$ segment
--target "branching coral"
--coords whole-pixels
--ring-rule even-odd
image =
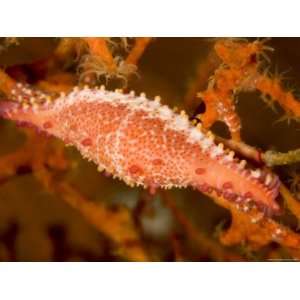
[[[241,129],[240,119],[236,112],[234,102],[238,93],[244,90],[253,90],[258,76],[261,65],[260,55],[264,55],[264,51],[271,49],[264,45],[265,41],[256,41],[252,43],[243,40],[225,39],[221,39],[216,41],[214,48],[217,55],[221,59],[222,63],[214,73],[209,82],[208,88],[197,95],[202,98],[206,105],[206,112],[201,116],[204,126],[208,128],[212,126],[215,121],[219,120],[225,122],[231,133],[233,139],[240,140],[240,127]]]

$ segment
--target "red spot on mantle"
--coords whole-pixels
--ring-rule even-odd
[[[233,187],[232,183],[230,182],[226,182],[223,184],[223,188],[226,189],[232,189]]]
[[[203,168],[197,168],[195,171],[195,172],[197,175],[201,175],[205,173],[206,170]]]
[[[51,122],[48,121],[44,123],[43,126],[44,129],[48,129],[53,127],[53,126]]]
[[[152,161],[153,165],[159,165],[163,164],[163,161],[160,159],[155,159]]]
[[[132,175],[137,175],[143,173],[143,170],[137,165],[131,165],[128,170]]]
[[[252,193],[248,191],[249,192],[245,193],[244,197],[249,198],[253,198],[253,194]]]
[[[83,140],[82,139],[81,144],[84,146],[91,146],[92,144],[92,140],[89,138],[87,138]]]

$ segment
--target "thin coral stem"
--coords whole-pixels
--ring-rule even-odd
[[[61,38],[53,54],[56,60],[63,61],[65,61],[71,56],[75,53],[78,47],[78,39],[74,38]]]
[[[256,162],[260,164],[265,162],[263,159],[263,155],[261,151],[252,146],[249,145],[241,141],[237,141],[232,139],[225,139],[215,135],[216,141],[221,142],[230,149],[231,149],[243,156],[243,157]]]
[[[135,39],[135,44],[128,55],[124,63],[137,65],[138,62],[141,57],[151,41],[152,41],[152,38],[150,37],[140,37]]]
[[[216,140],[223,143],[229,148],[242,155],[246,158],[254,161],[261,164],[264,164],[269,167],[287,165],[294,164],[300,162],[300,149],[292,150],[285,153],[273,151],[274,150],[269,150],[265,152],[259,150],[254,147],[244,143],[245,142],[230,139],[226,139],[216,136],[215,135]]]
[[[294,196],[291,193],[286,187],[284,184],[281,184],[280,188],[280,192],[282,196],[285,201],[285,203],[289,210],[300,220],[300,202],[296,200]]]
[[[292,150],[285,153],[278,152],[272,151],[267,151],[261,155],[265,163],[269,166],[283,165],[294,164],[300,162],[300,149],[295,149],[297,150]]]
[[[16,85],[16,81],[9,76],[2,70],[0,68],[0,89],[5,95],[9,97],[10,96],[13,89]]]
[[[210,50],[206,58],[201,60],[198,64],[196,68],[196,71],[195,78],[189,85],[185,96],[183,100],[186,108],[190,109],[194,108],[197,94],[199,91],[204,89],[209,77],[218,66],[221,62],[214,51]]]
[[[184,261],[185,260],[184,257],[183,249],[182,245],[179,240],[177,235],[176,234],[172,234],[170,238],[170,239],[172,246],[174,254],[174,257],[176,262],[180,261]]]
[[[116,65],[112,54],[109,49],[105,38],[82,38],[88,45],[90,54],[93,55],[101,57],[101,58],[107,66],[108,70],[112,71],[116,70],[117,66]]]
[[[269,95],[274,100],[272,101],[277,101],[286,112],[293,115],[297,117],[300,117],[300,104],[299,100],[295,98],[291,91],[285,91],[281,84],[280,80],[276,78],[270,78],[267,76],[262,74],[257,78],[256,83],[256,88],[263,93]]]

